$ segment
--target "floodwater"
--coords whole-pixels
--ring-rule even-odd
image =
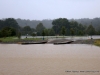
[[[100,47],[95,46],[91,45],[82,44],[71,44],[61,45],[45,44],[27,45],[9,44],[0,44],[0,75],[100,75]]]

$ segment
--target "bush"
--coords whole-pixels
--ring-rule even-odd
[[[4,37],[15,36],[16,34],[16,30],[14,28],[8,27],[4,27],[0,32],[0,37]]]

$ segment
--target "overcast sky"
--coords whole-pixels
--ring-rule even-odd
[[[63,18],[74,19],[87,18],[91,18],[100,17],[100,0],[0,0],[0,19],[5,18],[10,18],[8,17],[15,18],[27,19],[34,20],[50,19]]]

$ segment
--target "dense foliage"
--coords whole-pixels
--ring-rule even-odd
[[[17,23],[22,27],[27,26],[27,25],[31,27],[32,28],[36,28],[37,24],[41,23],[47,28],[52,28],[52,21],[54,21],[49,19],[41,20],[31,20],[27,19],[29,20],[21,19],[16,19]],[[93,27],[97,30],[100,30],[100,18],[95,18],[91,19],[87,18],[83,18],[81,19],[67,19],[70,21],[75,21],[80,24],[87,26],[89,26],[92,22]]]
[[[21,35],[25,35],[40,36],[50,36],[61,35],[65,36],[63,35],[73,35],[71,36],[76,35],[80,36],[83,35],[98,35],[96,34],[100,35],[100,27],[99,23],[100,25],[99,21],[100,19],[98,18],[92,20],[88,19],[87,18],[87,22],[86,19],[82,20],[83,19],[79,20],[81,19],[77,20],[69,20],[65,18],[60,18],[52,20],[48,21],[50,20],[35,21],[25,20],[18,19],[16,20],[12,18],[8,18],[6,19],[0,20],[0,37],[4,37],[11,36],[19,35],[19,39]],[[45,35],[42,34],[44,33]],[[34,26],[35,24],[35,28]],[[53,26],[50,26],[51,25]],[[48,26],[50,27],[47,27]]]
[[[19,29],[20,27],[16,21],[15,19],[11,18],[6,18],[8,19],[0,20],[0,29],[4,28],[5,27],[12,27],[16,29]]]
[[[56,33],[57,35],[61,35],[60,31],[62,30],[63,32],[62,34],[63,36],[66,30],[66,35],[93,35],[97,34],[96,30],[95,29],[92,25],[87,26],[80,24],[77,22],[73,20],[71,21],[69,21],[65,18],[61,18],[53,20],[52,25],[53,23],[53,27],[52,27]],[[66,27],[64,28],[61,27]],[[64,32],[64,30],[65,30],[65,31]]]
[[[15,19],[11,18],[6,18],[8,19],[0,20],[0,37],[5,37],[12,36],[16,36],[17,32],[20,30],[20,26],[18,24]]]
[[[16,36],[16,30],[14,28],[10,27],[4,27],[0,32],[0,37],[5,37],[12,36]]]
[[[42,32],[45,28],[42,23],[39,23],[36,28],[37,34],[38,35],[42,35]]]

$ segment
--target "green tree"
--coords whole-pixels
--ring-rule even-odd
[[[17,22],[14,18],[8,18],[4,20],[4,27],[12,27],[16,29],[16,30],[20,29],[20,27]]]
[[[54,36],[55,34],[55,32],[52,28],[47,30],[49,31],[48,34],[49,32],[49,36]]]
[[[34,37],[35,36],[37,35],[33,32],[33,33],[30,35]]]
[[[79,30],[78,35],[82,36],[84,34],[83,31]]]
[[[22,28],[22,34],[27,35],[25,34],[30,34],[31,36],[32,32],[32,28],[31,30],[30,26],[26,26]]]
[[[65,18],[60,18],[58,19],[53,20],[52,25],[53,23],[53,27],[52,27],[54,30],[57,36],[57,34],[60,34],[60,32],[63,25],[66,29],[67,27],[68,32],[70,28],[69,21]]]
[[[8,37],[9,36],[9,32],[5,29],[2,29],[1,32],[1,37]]]
[[[61,32],[61,33],[63,36],[63,38],[66,33],[66,28],[63,26],[62,25]]]
[[[42,35],[42,32],[45,28],[42,23],[39,23],[36,27],[37,35]]]
[[[44,29],[45,33],[45,34],[47,37],[48,40],[49,33],[49,29]]]
[[[17,22],[14,18],[6,18],[6,19],[0,20],[0,29],[2,30],[3,29],[7,27],[10,27],[11,29],[8,31],[8,33],[11,33],[12,36],[15,35],[16,32],[18,32],[20,30],[20,27]],[[7,36],[6,34],[2,34],[4,36],[5,35]],[[15,32],[15,31],[17,31]],[[5,31],[6,32],[6,31]]]
[[[89,25],[86,31],[89,36],[90,34],[92,39],[92,35],[94,35],[96,33],[95,28],[91,25]]]
[[[0,29],[2,29],[5,25],[4,24],[4,20],[0,20]]]
[[[84,35],[85,33],[85,31],[86,27],[81,24],[79,24],[78,27],[78,33],[79,31],[78,35]]]
[[[70,30],[71,35],[73,36],[74,34],[74,29],[72,27]]]
[[[12,36],[16,36],[16,30],[14,28],[8,27],[4,27],[1,31],[1,37],[7,37]]]
[[[47,36],[49,35],[49,30],[48,29],[44,29],[46,37]]]
[[[70,24],[70,28],[78,28],[78,22],[74,21],[71,21]]]
[[[97,33],[97,35],[100,35],[100,30],[98,30]]]

